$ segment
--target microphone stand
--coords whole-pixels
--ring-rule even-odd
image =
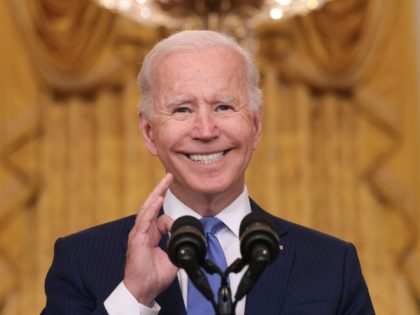
[[[217,273],[221,278],[221,284],[218,293],[218,298],[217,303],[214,301],[210,301],[215,309],[216,315],[235,315],[235,310],[237,303],[243,296],[239,299],[232,300],[232,296],[231,291],[229,284],[228,279],[229,274],[233,272],[236,273],[240,272],[247,264],[240,258],[234,261],[224,272],[215,264],[211,260],[207,259],[203,266],[204,270],[210,274]]]

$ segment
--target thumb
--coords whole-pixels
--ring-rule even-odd
[[[161,215],[157,220],[157,227],[159,231],[161,234],[162,235],[167,233],[171,231],[172,225],[174,221],[173,219],[166,215]]]

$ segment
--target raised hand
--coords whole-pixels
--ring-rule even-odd
[[[169,257],[158,245],[162,236],[170,231],[173,221],[172,219],[165,215],[158,217],[159,211],[163,203],[163,198],[173,179],[172,174],[168,173],[159,183],[145,201],[138,212],[135,224],[129,234],[127,256],[124,279],[124,284],[138,302],[144,305],[151,306],[157,295],[158,295],[170,285],[176,276],[177,268],[170,261]]]

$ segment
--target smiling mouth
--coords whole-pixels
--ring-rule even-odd
[[[187,155],[189,159],[198,163],[207,165],[215,162],[221,158],[225,155],[226,151],[222,151],[220,152],[209,154],[189,154]]]

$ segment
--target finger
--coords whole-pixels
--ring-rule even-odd
[[[173,177],[169,172],[158,184],[154,189],[150,195],[148,196],[143,204],[140,208],[136,220],[136,224],[142,217],[146,215],[150,212],[152,212],[152,217],[157,217],[158,212],[161,206],[156,207],[156,201],[160,195],[163,198],[172,181]]]
[[[173,219],[166,215],[163,215],[159,217],[157,221],[157,227],[161,235],[168,233],[171,229],[174,221]]]
[[[165,175],[165,176],[155,187],[153,190],[146,199],[141,208],[139,212],[140,216],[141,215],[147,211],[155,201],[158,196],[160,196],[164,197],[165,194],[167,190],[168,189],[173,177],[172,174],[169,173]]]
[[[162,207],[163,203],[163,197],[159,196],[155,201],[155,203],[151,205],[150,210],[148,211],[139,218],[138,221],[135,226],[136,232],[143,233],[147,233],[149,229],[152,225],[156,218],[158,212],[161,207]],[[152,211],[151,209],[156,209],[156,211]]]
[[[143,204],[143,206],[144,210],[148,209],[155,199],[160,196],[164,197],[165,194],[169,186],[172,181],[172,175],[169,173],[165,175],[165,176],[156,186]]]

